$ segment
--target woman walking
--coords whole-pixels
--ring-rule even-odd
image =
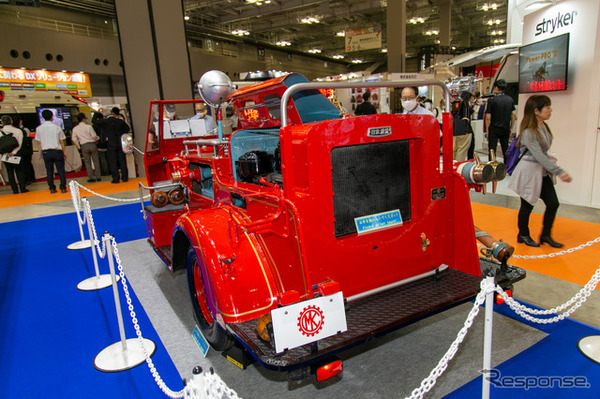
[[[553,138],[550,128],[545,121],[549,120],[552,112],[550,97],[543,95],[532,95],[526,102],[517,140],[517,145],[520,149],[520,159],[509,181],[509,188],[516,192],[521,198],[521,204],[518,216],[518,226],[519,230],[517,241],[533,247],[538,247],[545,242],[558,249],[564,245],[551,238],[551,231],[559,203],[554,186],[553,176],[558,176],[564,183],[573,180],[569,174],[556,164],[556,159],[548,154]],[[532,209],[540,197],[544,201],[546,208],[543,219],[543,227],[539,244],[531,238],[529,228],[529,220]]]

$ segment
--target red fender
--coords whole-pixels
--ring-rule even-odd
[[[217,208],[187,212],[176,221],[174,237],[184,231],[205,267],[202,271],[209,305],[217,320],[226,323],[234,323],[248,321],[259,317],[277,306],[277,290],[268,259],[254,234],[240,232],[236,246],[232,245],[228,223],[232,216],[226,209]]]

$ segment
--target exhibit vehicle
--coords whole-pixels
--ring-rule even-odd
[[[221,111],[225,102],[232,104],[240,123],[231,136],[209,135],[197,119],[166,119],[165,109],[174,106],[183,109],[203,100],[151,101],[144,162],[152,201],[143,210],[151,245],[172,271],[186,269],[197,325],[213,348],[219,351],[242,347],[265,368],[288,371],[291,379],[307,378],[313,371],[319,381],[340,373],[343,364],[333,356],[342,350],[473,298],[479,292],[482,274],[495,274],[497,283],[506,288],[526,276],[524,271],[493,259],[479,257],[469,199],[469,188],[482,190],[484,183],[503,178],[503,164],[473,161],[453,164],[450,113],[444,115],[443,156],[440,162],[440,128],[436,117],[425,115],[375,115],[352,117],[342,114],[317,88],[385,87],[436,84],[450,97],[443,83],[435,81],[404,82],[310,83],[303,76],[293,73],[232,92],[225,74],[210,70],[198,83],[204,100]],[[496,256],[504,243],[491,250]]]

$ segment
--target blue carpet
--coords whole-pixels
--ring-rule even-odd
[[[549,335],[523,352],[496,367],[500,374],[496,374],[496,386],[491,385],[490,398],[497,398],[562,398],[595,399],[600,398],[600,366],[580,353],[577,344],[581,338],[592,335],[600,335],[600,330],[569,319],[546,325],[529,322],[516,315],[507,305],[495,306],[495,312],[514,319],[545,332]],[[478,377],[445,397],[449,398],[470,398],[481,397],[482,377]],[[536,308],[532,305],[524,303],[527,307]]]
[[[93,359],[104,348],[120,340],[112,289],[83,292],[75,288],[80,281],[95,275],[91,249],[72,251],[66,249],[67,244],[80,240],[76,214],[68,214],[0,224],[0,327],[0,398],[161,398],[165,397],[154,381],[145,362],[133,369],[116,373],[102,373],[93,367]],[[92,211],[98,234],[108,231],[115,236],[118,243],[147,237],[139,203],[99,209]],[[132,300],[143,335],[157,344],[157,350],[152,359],[167,386],[174,390],[181,390],[183,386],[179,375],[131,287]],[[136,338],[120,283],[119,282],[126,338]],[[99,259],[100,274],[109,274],[108,262],[104,259]]]

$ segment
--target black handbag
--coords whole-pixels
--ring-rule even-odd
[[[5,131],[0,130],[0,132],[2,135],[0,138],[0,154],[5,154],[10,153],[16,148],[20,145],[19,144],[16,138],[10,133],[7,134],[3,132]]]

